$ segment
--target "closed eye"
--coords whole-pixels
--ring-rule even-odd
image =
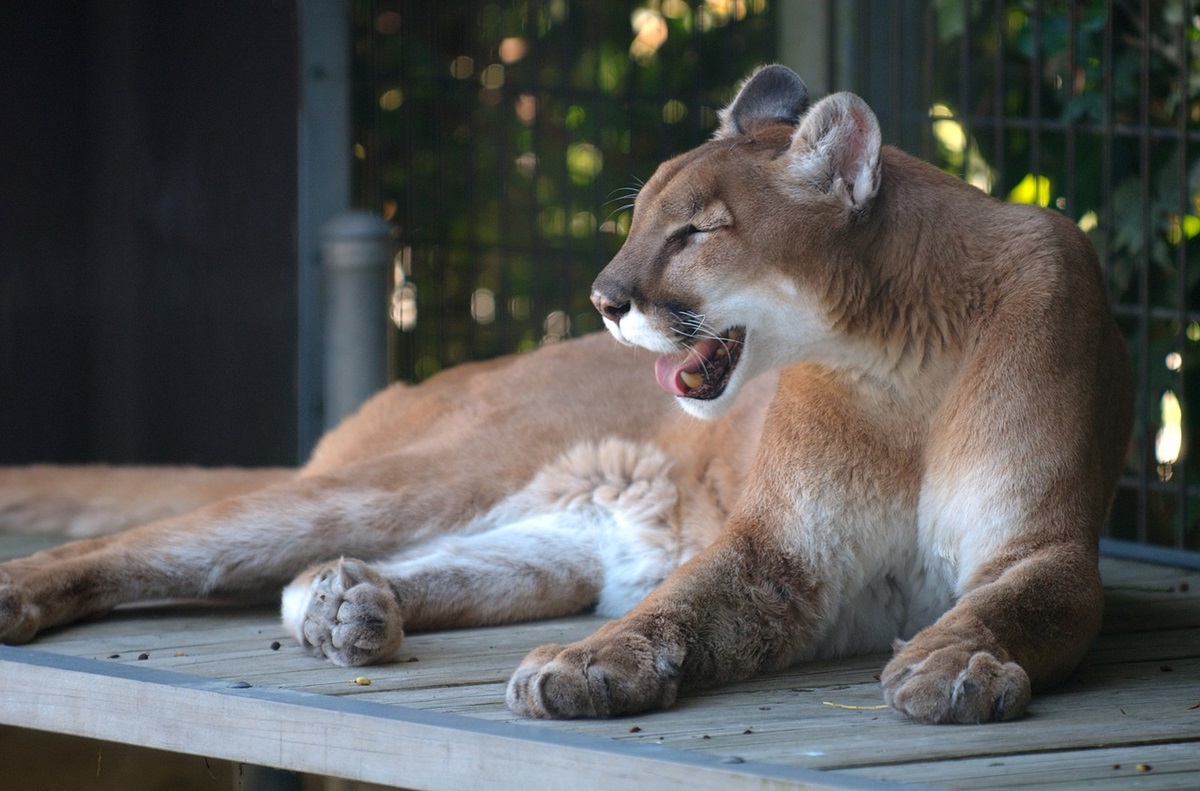
[[[676,243],[685,243],[689,238],[709,232],[707,230],[699,228],[693,224],[688,223],[670,235],[669,241]]]

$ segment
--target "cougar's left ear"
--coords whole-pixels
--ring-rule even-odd
[[[790,171],[797,177],[842,199],[848,209],[856,210],[864,208],[874,197],[879,189],[881,174],[881,135],[876,115],[861,98],[851,93],[837,93],[822,99],[806,114],[792,139]]]
[[[734,100],[719,113],[721,123],[713,138],[719,140],[750,134],[762,126],[778,123],[796,125],[808,106],[808,90],[801,78],[791,70],[781,65],[769,65],[758,69],[742,83]]]

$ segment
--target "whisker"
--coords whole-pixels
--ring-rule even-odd
[[[636,199],[638,193],[637,190],[632,190],[634,191],[617,194],[610,193],[609,198],[602,204],[605,205],[623,200],[627,202],[629,206],[633,206],[633,200]]]
[[[719,334],[709,326],[706,315],[686,310],[681,310],[676,313],[676,333],[682,338],[675,341],[675,344],[688,346],[683,339],[690,341],[701,339],[715,340],[719,343],[726,354],[732,354],[731,346],[740,344],[744,341]],[[707,374],[709,367],[707,361],[702,359],[701,364]]]
[[[619,187],[612,190],[606,199],[605,204],[624,199],[629,201],[630,207],[644,186],[644,182],[640,179],[634,177],[635,184]]]
[[[629,195],[635,195],[639,193],[643,185],[639,183],[638,185],[628,185],[615,188],[610,192],[610,196],[618,194]]]
[[[606,218],[606,220],[611,220],[617,215],[622,213],[626,211],[632,210],[634,204],[626,204],[626,205],[615,207]]]

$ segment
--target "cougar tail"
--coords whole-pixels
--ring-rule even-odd
[[[0,467],[0,532],[50,534],[78,538],[106,534],[192,510],[211,502],[257,490],[295,475],[295,470],[276,468],[248,469],[232,468],[88,466],[35,465],[18,467]]]

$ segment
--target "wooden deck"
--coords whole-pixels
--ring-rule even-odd
[[[673,710],[608,721],[536,722],[515,717],[503,705],[504,680],[530,647],[584,637],[601,621],[583,617],[520,626],[411,635],[397,665],[343,670],[304,655],[285,635],[272,610],[193,605],[125,610],[100,621],[57,630],[27,647],[0,647],[0,723],[407,788],[617,789],[888,788],[903,782],[938,788],[1200,788],[1200,573],[1107,559],[1102,565],[1109,597],[1105,631],[1082,670],[1062,688],[1036,699],[1027,718],[1013,723],[982,726],[920,726],[879,707],[881,656],[818,664],[683,698]],[[5,538],[0,555],[23,553],[29,545]]]

